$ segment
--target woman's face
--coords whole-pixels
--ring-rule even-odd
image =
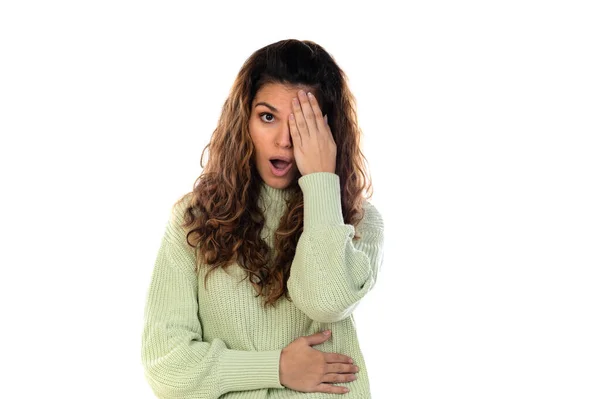
[[[271,187],[281,189],[286,188],[297,178],[299,173],[294,158],[292,138],[289,130],[288,117],[292,112],[292,100],[297,94],[299,89],[310,90],[304,86],[290,86],[277,83],[269,83],[260,88],[252,103],[249,125],[250,135],[255,148],[255,162],[260,176],[265,183]]]

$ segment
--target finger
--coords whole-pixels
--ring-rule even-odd
[[[341,394],[349,392],[349,389],[345,387],[328,384],[323,384],[323,383],[316,386],[316,391],[318,392],[333,393]]]
[[[323,118],[325,128],[324,128],[329,134],[329,138],[330,136],[331,140],[335,142],[335,140],[334,140],[330,125],[329,126],[327,116],[326,114]]]
[[[309,102],[313,111],[316,123],[316,125],[319,131],[325,131],[327,127],[327,123],[326,118],[324,121],[324,118],[320,109],[318,102],[316,98],[313,94],[309,92],[308,95]]]
[[[315,114],[313,110],[313,107],[309,98],[307,94],[302,90],[298,91],[298,96],[303,114],[306,121],[308,131],[312,136],[313,132],[315,135],[318,131],[318,128]]]
[[[330,374],[325,374],[322,378],[322,382],[333,383],[342,383],[349,382],[353,381],[357,379],[357,376],[354,374],[346,374],[332,373],[328,373]]]
[[[353,361],[350,357],[343,355],[335,353],[325,353],[325,361],[328,363],[348,363],[352,364],[354,362]]]
[[[302,138],[299,133],[295,119],[294,114],[290,114],[288,120],[289,127],[290,133],[291,136],[293,141],[293,145],[301,147],[302,145]]]
[[[358,372],[358,367],[352,364],[340,363],[327,363],[324,368],[324,372],[325,374],[330,373],[353,373]]]
[[[310,133],[307,126],[301,106],[298,98],[294,97],[292,100],[292,107],[298,131],[301,136],[305,135],[310,138]]]

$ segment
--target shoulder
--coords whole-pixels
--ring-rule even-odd
[[[181,196],[175,201],[171,207],[168,223],[168,229],[170,234],[175,238],[180,239],[186,235],[183,225],[185,220],[185,213],[188,207],[190,206],[192,197],[192,192],[185,194]]]
[[[356,226],[356,232],[361,236],[368,235],[366,236],[376,237],[383,236],[384,230],[384,223],[383,218],[381,214],[377,208],[372,203],[365,199],[363,203],[363,210],[364,212],[363,217]]]
[[[179,221],[183,222],[183,216],[188,207],[190,206],[193,194],[192,192],[188,192],[177,199],[173,204],[171,208],[171,214],[170,216],[171,220]]]
[[[378,227],[383,229],[384,225],[383,217],[380,212],[376,207],[376,206],[366,199],[363,204],[364,215],[362,221],[361,219],[361,224],[368,225],[374,227]]]

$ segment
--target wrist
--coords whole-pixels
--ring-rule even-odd
[[[298,183],[303,193],[304,203],[304,229],[311,228],[316,226],[329,225],[343,225],[344,221],[342,212],[340,179],[338,175],[331,173],[316,173],[300,177]]]
[[[286,348],[282,349],[280,356],[279,365],[279,382],[282,386],[286,386],[284,383],[284,375],[283,371],[284,365],[284,353],[285,349]]]

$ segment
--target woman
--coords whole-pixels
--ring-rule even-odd
[[[342,70],[322,47],[310,41],[284,40],[257,50],[243,65],[226,100],[217,126],[208,145],[209,159],[192,190],[175,204],[159,250],[148,294],[142,343],[142,357],[147,379],[156,395],[163,398],[324,398],[348,392],[350,398],[370,398],[369,385],[364,361],[357,339],[352,312],[363,297],[373,288],[382,259],[383,222],[376,208],[365,199],[363,192],[371,191],[362,152],[354,102]]]

